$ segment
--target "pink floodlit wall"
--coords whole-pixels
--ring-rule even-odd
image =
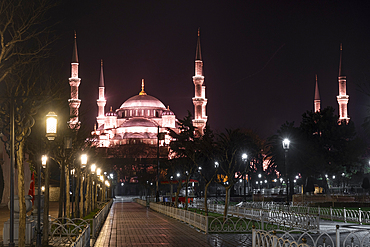
[[[338,82],[339,80],[339,95],[341,96],[345,96],[346,94],[346,77],[339,77]]]
[[[76,63],[72,63],[71,66],[71,77],[74,78],[78,78],[78,65],[80,64]]]
[[[195,63],[195,76],[200,76],[204,75],[202,73],[203,62],[200,60],[196,60]]]

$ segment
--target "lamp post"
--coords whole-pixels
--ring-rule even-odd
[[[69,172],[70,165],[66,162],[70,160],[69,159],[70,152],[72,148],[72,140],[71,136],[65,136],[64,139],[64,159],[62,164],[61,173],[61,180],[63,180],[63,182],[61,182],[63,195],[62,197],[63,209],[64,213],[62,213],[62,216],[66,217],[70,217],[70,193],[69,195],[70,189],[70,183],[69,179],[70,175],[70,170]]]
[[[216,183],[216,200],[218,197],[218,183]],[[215,160],[215,165],[214,166],[216,170],[218,169],[219,165],[220,164],[216,161]]]
[[[79,217],[82,218],[83,216],[84,211],[83,206],[84,201],[83,198],[83,185],[84,179],[83,176],[80,180],[80,191],[79,196],[80,194],[79,209]],[[87,156],[86,154],[82,154],[81,157],[81,173],[82,175],[87,164]]]
[[[245,172],[244,175],[243,183],[244,189],[244,200],[246,203],[246,180],[247,172]],[[242,156],[242,160],[244,163],[245,166],[247,164],[247,160],[248,156],[246,153],[243,153]],[[247,170],[246,168],[245,171]]]
[[[43,233],[42,242],[43,246],[48,244],[49,226],[49,192],[50,170],[50,166],[46,165],[45,170],[45,184],[44,205],[43,226]],[[55,139],[57,135],[57,115],[53,112],[49,112],[46,116],[46,138],[50,141],[56,140]]]
[[[285,155],[285,174],[287,182],[286,185],[287,201],[287,205],[289,205],[289,190],[290,180],[288,176],[288,169],[287,165],[288,165],[287,159],[288,153],[290,142],[290,140],[286,138],[287,139],[284,139],[282,143]]]
[[[40,215],[41,209],[41,167],[46,167],[47,157],[46,155],[42,155],[41,162],[41,166],[39,162],[38,163],[38,173],[38,194],[37,199],[38,204],[37,211],[38,211],[37,218],[37,232],[36,245],[37,247],[41,246],[41,235],[42,237],[41,228],[41,213]]]
[[[95,182],[95,178],[94,180],[95,176],[94,175],[96,170],[96,166],[97,165],[93,164],[91,166],[91,175],[92,173],[91,180],[91,204],[90,202],[91,207],[90,209],[92,212],[95,208],[95,203],[94,199],[95,197],[94,195],[96,183]]]
[[[104,182],[104,176],[102,175],[100,175],[100,179],[102,187],[101,185],[102,189],[102,191],[100,199],[101,202],[104,202],[105,201],[105,197]]]
[[[98,180],[96,182],[95,189],[95,206],[97,204],[98,196],[97,186]],[[97,175],[98,179],[100,178],[101,174],[101,169],[99,168],[97,168]]]

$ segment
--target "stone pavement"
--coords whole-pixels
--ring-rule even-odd
[[[131,246],[208,246],[250,246],[249,237],[244,234],[205,234],[179,221],[151,210],[133,202],[123,202],[115,201],[107,218],[98,238],[95,243],[94,247],[108,247]]]

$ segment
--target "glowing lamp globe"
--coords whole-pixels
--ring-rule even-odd
[[[289,149],[290,141],[289,139],[284,139],[282,143],[283,143],[283,148],[284,150],[288,150]]]
[[[57,115],[53,112],[49,112],[46,116],[46,136],[48,140],[53,140],[56,138],[57,134]]]
[[[47,156],[46,155],[42,155],[42,167],[45,168],[46,168],[47,160]]]
[[[99,167],[97,170],[97,176],[100,176],[101,174],[101,169]]]
[[[96,166],[97,165],[93,164],[91,166],[91,173],[94,174],[95,174]]]
[[[86,167],[87,161],[87,155],[86,154],[82,154],[81,157],[81,167],[84,168]]]

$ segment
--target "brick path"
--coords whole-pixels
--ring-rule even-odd
[[[210,246],[208,243],[208,236],[176,220],[147,209],[147,208],[135,203],[115,202],[110,212],[98,238],[94,245],[95,247],[136,246]]]

